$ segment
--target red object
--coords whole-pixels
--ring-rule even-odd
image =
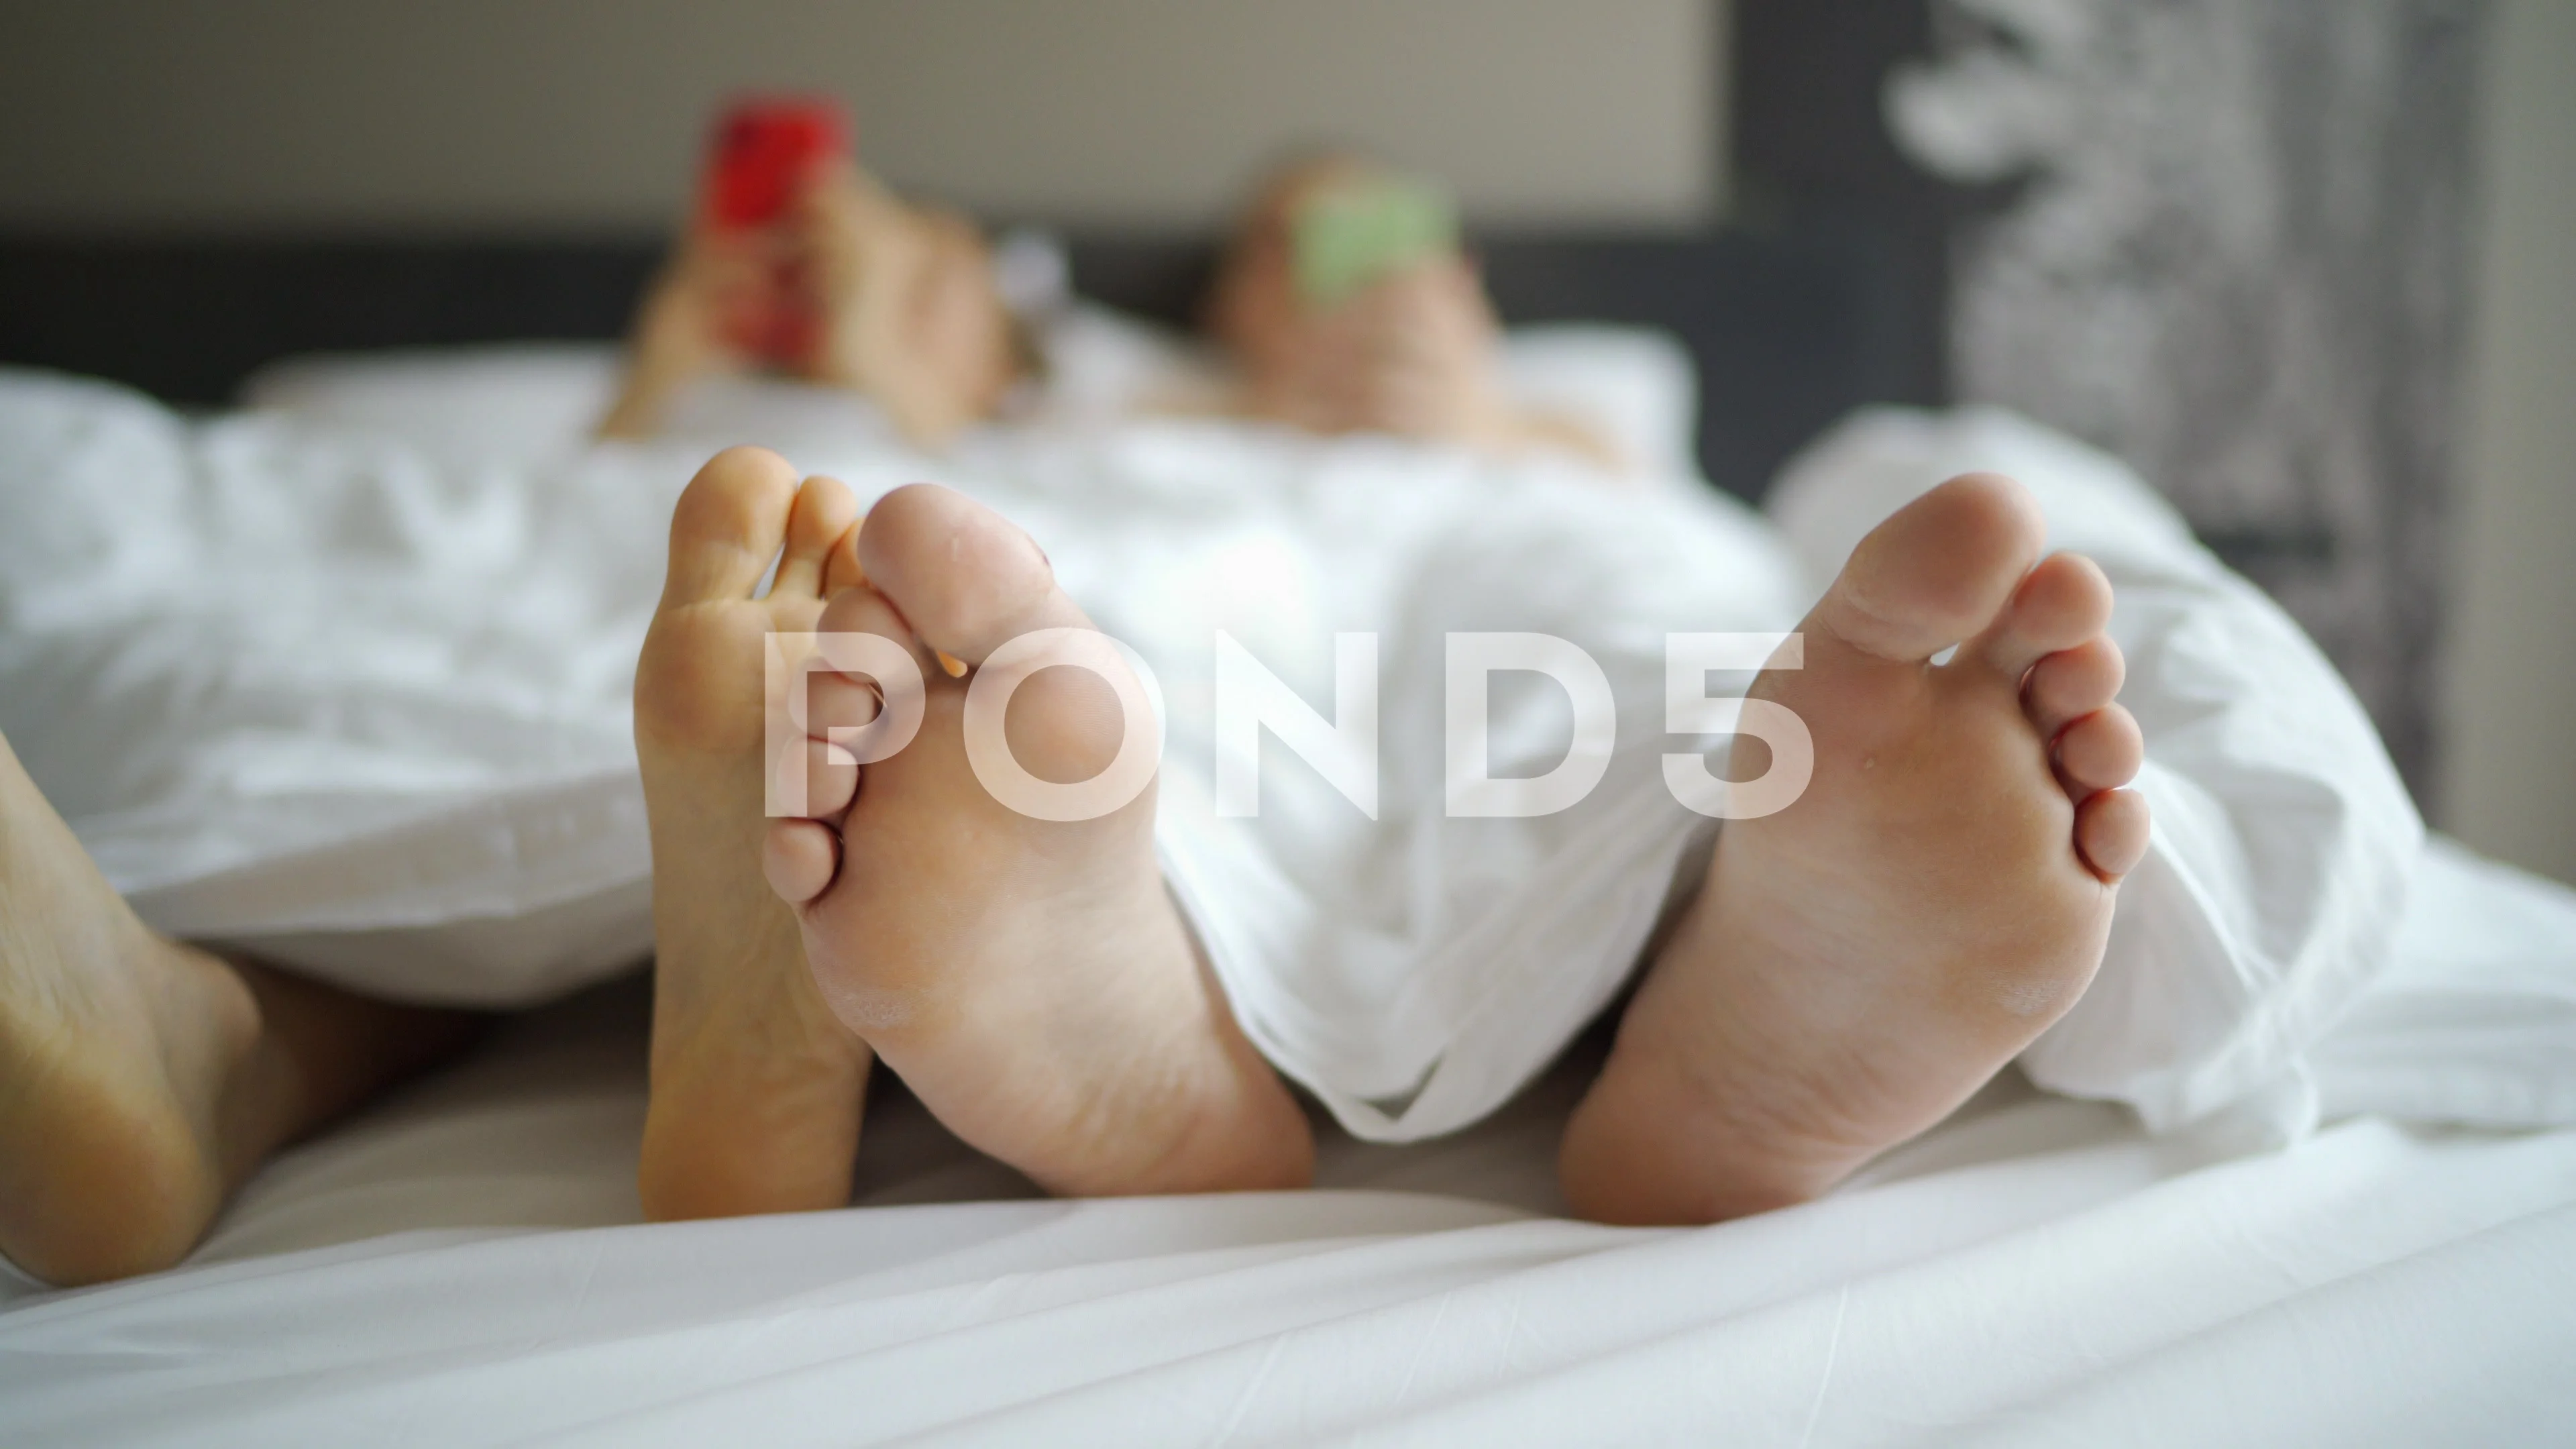
[[[800,98],[767,98],[740,102],[726,112],[715,130],[708,171],[706,202],[709,219],[717,228],[731,230],[770,224],[785,213],[812,172],[848,154],[849,130],[844,111],[832,101]]]
[[[712,136],[703,203],[706,222],[714,231],[739,233],[770,226],[784,218],[814,174],[848,156],[850,130],[844,110],[831,100],[775,96],[738,102],[721,117]],[[791,370],[809,361],[820,340],[820,320],[805,299],[801,263],[786,255],[773,266],[765,302],[749,313],[727,319],[723,328],[732,344],[753,356]]]

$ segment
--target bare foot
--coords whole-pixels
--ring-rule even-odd
[[[824,477],[804,481],[777,454],[746,446],[717,455],[692,481],[674,511],[666,587],[639,661],[635,694],[636,733],[652,838],[656,959],[650,1095],[638,1182],[644,1212],[654,1220],[842,1207],[847,1200],[871,1054],[826,1008],[807,970],[795,917],[761,878],[766,634],[813,630],[827,591],[854,581],[856,504],[845,486]],[[779,565],[770,591],[754,596],[773,560]]]
[[[912,743],[881,763],[817,771],[811,818],[772,823],[767,871],[780,896],[798,903],[807,954],[826,999],[954,1133],[1060,1194],[1110,1194],[1279,1188],[1303,1185],[1312,1170],[1312,1143],[1303,1113],[1242,1033],[1167,894],[1153,850],[1154,787],[1099,819],[1051,822],[1016,813],[989,795],[970,765],[962,729],[967,682],[949,677],[932,648],[976,665],[1028,630],[1090,627],[1029,538],[981,505],[946,489],[917,485],[891,493],[872,510],[858,544],[870,585],[834,597],[823,627],[886,636],[913,650],[929,686],[924,721]],[[1066,784],[1098,776],[1118,751],[1123,716],[1108,683],[1079,669],[1041,668],[1012,697],[1004,728],[1015,758],[1038,779]],[[814,725],[864,723],[817,699]]]
[[[2118,879],[2145,853],[2149,826],[2142,796],[2122,790],[2142,762],[2141,733],[2115,697],[2123,662],[2106,635],[2111,588],[2090,561],[2061,553],[2033,566],[2043,532],[2035,506],[2017,483],[1971,474],[1935,488],[1870,533],[1804,626],[1804,669],[1765,671],[1752,693],[1794,709],[1814,738],[1815,770],[1806,795],[1776,815],[1726,825],[1704,889],[1639,987],[1602,1075],[1568,1126],[1559,1168],[1568,1199],[1584,1217],[1627,1223],[1703,1223],[1802,1201],[1824,1191],[1873,1156],[1937,1123],[2074,1004],[2103,956]],[[1957,656],[1937,668],[1930,658],[1957,642]]]
[[[465,1045],[475,1024],[469,1015],[380,1004],[164,939],[134,917],[0,741],[0,1252],[24,1270],[63,1286],[128,1276],[174,1265],[200,1238],[226,1197],[274,1149]]]

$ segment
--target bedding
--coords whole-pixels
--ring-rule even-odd
[[[863,400],[828,390],[737,380],[699,389],[658,444],[586,446],[570,359],[534,352],[455,372],[394,431],[353,425],[414,393],[391,368],[246,414],[192,423],[109,386],[20,373],[0,390],[0,731],[136,911],[169,934],[230,943],[374,995],[495,1007],[530,1005],[611,973],[648,950],[647,848],[626,716],[631,663],[657,589],[663,522],[687,473],[718,445],[755,437],[870,497],[925,475],[973,490],[1044,541],[1068,590],[1160,676],[1168,737],[1157,835],[1166,875],[1252,1041],[1357,1135],[1395,1141],[1455,1131],[1507,1100],[1612,998],[1714,829],[1665,786],[1666,641],[1673,632],[1786,630],[1863,528],[1951,471],[2000,465],[2034,487],[2058,542],[2092,552],[2122,593],[2113,628],[2132,664],[2125,698],[2145,729],[2155,842],[2124,888],[2104,967],[2086,997],[2022,1059],[2042,1086],[2127,1103],[2152,1126],[2247,1143],[2287,1141],[2318,1120],[2310,1047],[2380,970],[2420,847],[2420,825],[2350,693],[2277,607],[2212,561],[2143,485],[2102,455],[1997,412],[1861,414],[1790,465],[1770,523],[1682,475],[1616,481],[1569,457],[1490,461],[1379,437],[1330,440],[1201,419],[1126,421],[1040,404],[1023,425],[979,430],[939,460],[904,450]],[[1597,785],[1571,809],[1528,818],[1451,818],[1444,770],[1447,637],[1459,630],[1546,633],[1587,652],[1616,709]],[[1380,635],[1382,808],[1366,818],[1312,767],[1274,751],[1256,820],[1220,816],[1212,794],[1214,636],[1222,629],[1308,701],[1331,698],[1337,633]],[[1501,673],[1490,694],[1490,775],[1532,777],[1571,757],[1572,700],[1537,675]],[[459,450],[485,400],[514,387],[530,395],[516,416],[477,459]],[[1064,348],[1055,380],[1074,394],[1088,353]],[[551,435],[533,395],[558,387]]]
[[[948,1137],[897,1088],[873,1099],[853,1209],[789,1217],[643,1227],[632,1197],[647,993],[626,980],[519,1019],[471,1063],[272,1163],[186,1268],[153,1278],[0,1305],[0,1439],[13,1444],[581,1444],[1745,1442],[2347,1445],[2547,1441],[2575,1420],[2576,1131],[2483,1134],[2345,1117],[2294,1149],[2212,1162],[2107,1106],[2038,1093],[2010,1073],[1946,1124],[1817,1204],[1700,1231],[1609,1230],[1561,1220],[1550,1168],[1556,1131],[1601,1048],[1596,1036],[1478,1127],[1434,1142],[1370,1145],[1324,1124],[1316,1193],[1059,1203]],[[2469,1015],[2537,984],[2562,1014],[2576,1004],[2576,897],[2443,846],[2428,858],[2404,934],[2445,950],[2440,974]]]
[[[596,352],[537,351],[278,371],[250,416],[189,423],[115,389],[22,373],[0,378],[0,725],[115,878],[163,928],[244,941],[369,990],[537,1009],[473,1060],[269,1165],[179,1271],[67,1294],[21,1283],[0,1307],[0,1442],[27,1443],[1567,1442],[1700,1440],[2315,1443],[2529,1440],[2575,1421],[2576,1126],[2576,900],[2417,834],[2319,662],[2108,461],[1998,415],[1876,413],[1794,465],[1774,501],[1781,541],[1667,478],[1623,496],[1559,463],[1486,471],[1419,450],[1061,416],[934,463],[896,449],[863,403],[787,387],[711,388],[667,448],[580,447],[603,376]],[[2036,1092],[2020,1072],[1821,1203],[1696,1232],[1606,1230],[1556,1217],[1553,1144],[1600,1043],[1556,1050],[1599,1005],[1702,827],[1667,818],[1648,897],[1590,904],[1596,975],[1507,1040],[1392,1012],[1381,1040],[1301,1036],[1300,1003],[1233,956],[1228,980],[1325,1117],[1318,1193],[1049,1203],[888,1090],[872,1105],[853,1209],[795,1217],[645,1227],[633,1202],[642,1050],[643,835],[620,704],[675,488],[710,447],[747,435],[871,493],[918,476],[963,477],[1040,531],[1070,578],[1166,675],[1178,773],[1194,735],[1178,635],[1236,607],[1245,641],[1314,700],[1328,695],[1331,613],[1394,574],[1373,511],[1334,570],[1271,544],[1280,510],[1411,489],[1393,518],[1422,551],[1524,507],[1547,548],[1488,535],[1460,561],[1590,607],[1669,589],[1761,620],[1795,612],[1865,524],[1963,457],[2040,483],[2059,542],[2098,550],[2122,582],[2134,673],[2163,702],[2160,866],[2085,1018],[2025,1059],[2027,1074],[2107,1101]],[[1343,925],[1290,890],[1246,898],[1288,909],[1232,925],[1247,954]],[[1599,847],[1584,818],[1481,857],[1494,880]],[[1264,781],[1290,824],[1326,840],[1349,824],[1294,766]],[[2302,686],[2294,728],[2227,710],[2234,670]],[[1244,868],[1205,820],[1174,821],[1176,875]],[[1542,698],[1497,712],[1526,759],[1564,746]],[[2221,938],[2176,992],[2146,971],[2179,930]],[[1061,542],[1149,514],[1163,529],[1129,552]],[[1150,562],[1215,540],[1217,564],[1176,576]],[[1591,636],[1613,662],[1659,652]]]

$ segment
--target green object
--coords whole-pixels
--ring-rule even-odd
[[[1329,307],[1346,300],[1383,277],[1421,259],[1452,249],[1459,235],[1455,215],[1447,200],[1432,188],[1403,179],[1371,177],[1328,186],[1304,200],[1292,222],[1296,281],[1301,298],[1311,307]]]

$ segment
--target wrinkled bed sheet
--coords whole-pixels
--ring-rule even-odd
[[[2030,1067],[2175,1123],[2248,1091],[2272,1128],[2325,1125],[2289,1150],[2248,1152],[2263,1134],[2142,1131],[2128,1107],[2034,1092],[2018,1073],[1824,1202],[1698,1232],[1613,1231],[1557,1218],[1552,1149],[1592,1040],[1467,1132],[1389,1146],[1364,1092],[1344,1091],[1324,1124],[1319,1193],[1059,1204],[953,1141],[896,1089],[878,1094],[849,1211],[722,1223],[639,1225],[632,1176],[642,1109],[643,995],[629,979],[512,1021],[479,1057],[270,1165],[180,1271],[73,1294],[18,1288],[0,1310],[0,1441],[12,1444],[1162,1442],[1938,1441],[2315,1444],[2532,1441],[2576,1419],[2576,901],[2441,843],[2417,856],[2409,814],[2372,822],[2291,752],[2230,738],[2227,668],[2311,668],[2297,640],[2156,635],[2156,622],[2266,621],[2113,484],[2064,542],[2136,542],[2123,593],[2150,606],[2132,678],[2164,671],[2167,727],[2203,751],[2160,785],[2159,819],[2214,831],[2156,887],[2231,938],[2209,1001],[2159,999],[2108,967],[2094,1014]],[[642,834],[619,698],[684,454],[603,451],[548,470],[541,495],[505,462],[266,418],[189,429],[163,418],[90,436],[74,486],[123,489],[114,508],[22,508],[45,527],[0,536],[5,614],[8,726],[118,882],[170,928],[279,942],[359,981],[443,981],[457,999],[535,1000],[640,956]],[[1898,500],[1930,462],[2009,443],[2082,492],[2091,464],[2002,421],[1891,416],[1847,438],[1826,486],[1785,489],[1788,532],[1808,576],[1830,569],[1872,489]],[[1189,475],[1211,440],[1179,427],[1116,444],[1133,504],[1232,527]],[[1199,622],[1247,588],[1270,608],[1305,565],[1252,550],[1163,586]],[[923,471],[881,447],[831,452],[849,417],[819,398],[793,455],[872,492]],[[2100,1086],[2120,1032],[2157,1021],[2195,1031],[2181,1069]],[[1365,447],[1296,451],[1277,488],[1354,487],[1412,459]],[[2298,887],[2321,827],[2369,857],[2356,901]],[[1032,469],[1022,509],[1074,529],[1097,480]],[[185,598],[187,551],[228,546],[245,584],[231,596]],[[364,695],[382,707],[333,719],[339,750],[310,750],[303,708]],[[175,751],[149,733],[173,717],[223,723],[217,750]],[[1520,1041],[1477,1090],[1506,1089],[1554,1044]],[[80,426],[79,408],[21,408],[3,442],[28,456],[35,413]],[[2274,786],[2230,799],[2207,766],[2235,759]],[[259,850],[202,823],[226,807],[259,817]],[[258,558],[325,557],[328,571],[258,573]],[[529,406],[519,447],[569,413]],[[1113,579],[1118,555],[1058,562]],[[456,697],[460,658],[487,689]],[[1561,1026],[1599,1003],[1555,1002]]]
[[[159,930],[233,945],[372,995],[500,1008],[532,1005],[629,966],[649,949],[649,862],[628,722],[633,659],[654,599],[671,499],[718,446],[755,437],[870,497],[925,476],[967,488],[1030,530],[1094,620],[1152,665],[1167,733],[1155,832],[1165,874],[1251,1040],[1357,1136],[1412,1141],[1472,1124],[1523,1086],[1616,994],[1716,828],[1671,795],[1666,766],[1729,741],[1667,731],[1674,634],[1787,631],[1863,530],[1943,476],[2002,467],[2032,487],[2056,545],[2084,548],[2112,577],[2155,837],[2123,887],[2102,969],[2086,994],[2022,1059],[2043,1087],[2128,1104],[2154,1128],[2289,1141],[2319,1120],[2311,1048],[2379,974],[2421,850],[2421,825],[2356,701],[2285,614],[2208,554],[2138,478],[2101,453],[1997,411],[1859,413],[1787,467],[1762,516],[1678,473],[1615,481],[1566,458],[1487,459],[1375,437],[1321,440],[1277,429],[1074,408],[972,433],[936,460],[901,448],[866,403],[839,392],[744,380],[700,390],[656,446],[588,445],[602,358],[458,358],[429,407],[418,365],[295,405],[192,421],[109,386],[0,369],[0,730],[114,885]],[[1460,633],[1529,632],[1576,644],[1614,708],[1591,793],[1557,813],[1509,819],[1453,816],[1445,780],[1447,652]],[[1339,637],[1376,639],[1381,791],[1368,817],[1287,750],[1268,751],[1256,820],[1216,811],[1214,683],[1223,633],[1309,703],[1336,697]],[[1575,715],[1564,688],[1523,670],[1495,673],[1487,738],[1494,778],[1540,776],[1569,758]],[[1721,694],[1742,689],[1750,672],[1709,672]],[[403,398],[423,416],[387,425]]]
[[[14,1445],[1115,1443],[1120,1444],[1725,1442],[2343,1445],[2548,1442],[2576,1421],[2576,1130],[2492,1134],[2346,1118],[2291,1150],[2215,1161],[2177,1140],[2148,1138],[2122,1109],[2038,1093],[2009,1073],[1952,1121],[1821,1203],[1700,1231],[1608,1230],[1555,1217],[1554,1138],[1601,1045],[1594,1036],[1500,1113],[1463,1135],[1394,1147],[1324,1128],[1317,1193],[1055,1203],[951,1139],[897,1088],[872,1103],[853,1208],[829,1214],[640,1226],[632,1178],[643,1107],[643,984],[629,980],[511,1023],[477,1059],[272,1164],[180,1271],[0,1307],[0,1441]],[[2576,1016],[2576,901],[2445,847],[2429,860],[2402,959],[2441,964],[2404,988],[2459,1031],[2508,998],[2527,1016]],[[2358,1101],[2439,1060],[2392,1026],[2354,1020],[2320,1054],[2329,1095]],[[2512,1095],[2545,1075],[2500,1064],[2479,1111],[2566,1112],[2573,1090],[2562,1050],[2554,1096]]]

